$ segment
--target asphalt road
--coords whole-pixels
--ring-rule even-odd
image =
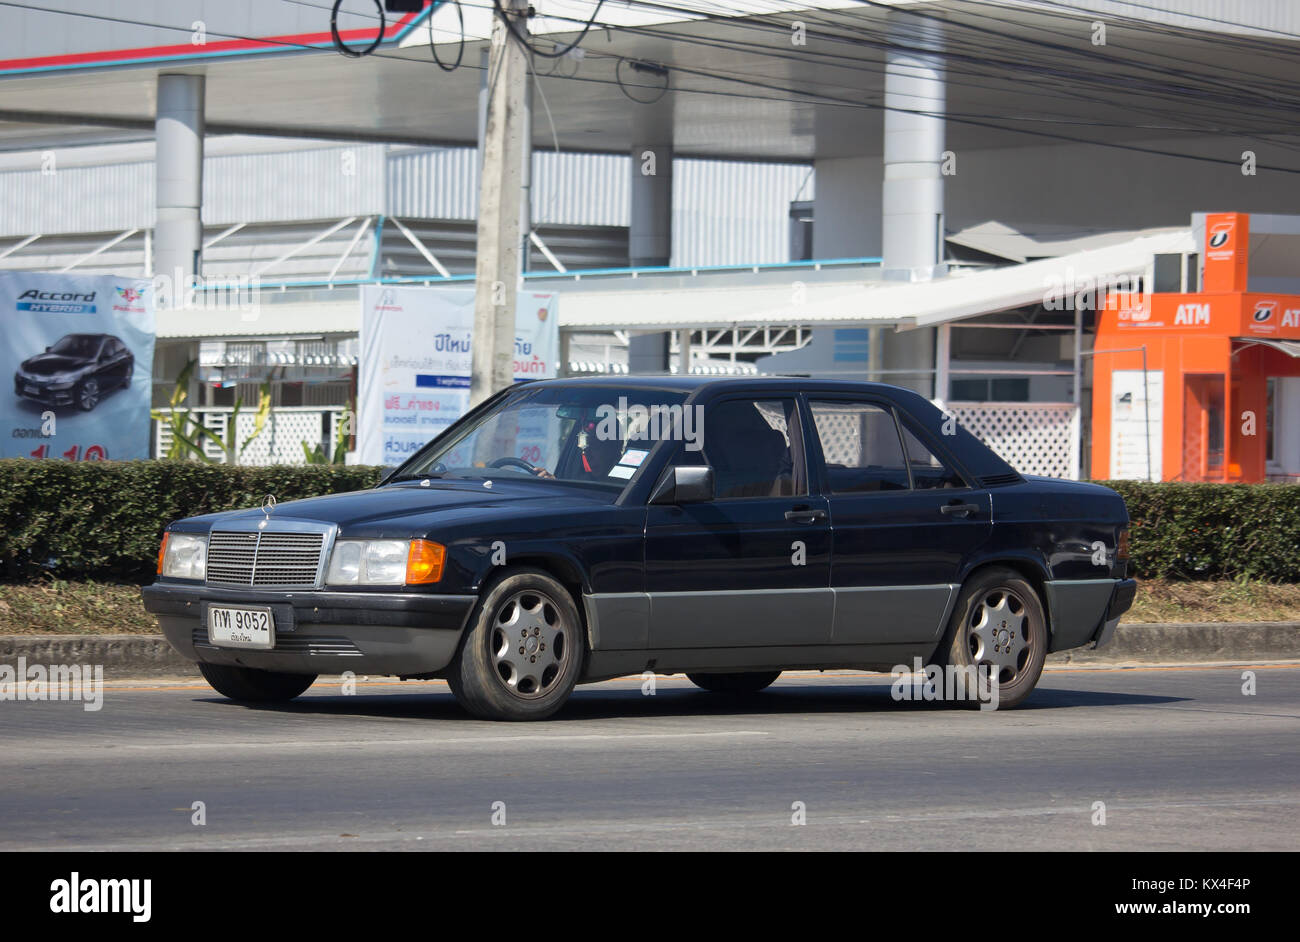
[[[1300,665],[1256,667],[1257,694],[1242,693],[1242,667],[1048,671],[1031,701],[1016,711],[988,713],[893,701],[886,676],[854,674],[787,674],[766,693],[740,704],[697,691],[683,678],[661,678],[651,698],[631,679],[580,688],[559,718],[542,724],[497,724],[472,720],[460,711],[443,683],[362,684],[352,697],[321,683],[290,706],[255,709],[234,704],[197,685],[109,686],[99,713],[70,702],[0,702],[0,850],[163,849],[1109,849],[1294,850],[1300,841]],[[195,801],[204,802],[206,825],[193,824]],[[1105,825],[1096,823],[1095,802],[1105,802]],[[492,823],[497,802],[504,803],[504,824]],[[807,824],[793,824],[800,802]]]

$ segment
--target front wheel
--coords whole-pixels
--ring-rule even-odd
[[[217,692],[230,699],[245,702],[287,702],[302,694],[314,683],[317,675],[307,675],[268,671],[234,666],[199,663],[199,669],[205,679]]]
[[[1048,648],[1048,632],[1043,607],[1033,586],[1019,573],[1009,568],[993,567],[978,573],[965,584],[956,603],[949,627],[936,658],[941,667],[978,670],[980,688],[985,684],[983,672],[998,679],[997,708],[1007,709],[1017,706],[1029,696],[1040,677]]]
[[[710,692],[735,695],[755,693],[764,689],[777,680],[781,673],[780,671],[768,671],[764,672],[720,673],[688,673],[687,678],[698,687]]]
[[[458,654],[446,677],[458,702],[470,713],[485,720],[541,720],[557,712],[568,698],[580,674],[584,651],[580,616],[569,592],[546,572],[522,569],[499,580],[484,595]]]

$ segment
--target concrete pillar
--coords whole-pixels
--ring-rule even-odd
[[[669,366],[671,331],[648,332],[629,336],[628,357],[629,374],[663,374],[669,372]]]
[[[643,145],[632,149],[629,248],[630,265],[634,267],[665,266],[670,264],[672,252],[672,149],[666,146]]]
[[[670,265],[672,249],[672,149],[666,146],[642,145],[633,148],[631,154],[631,171],[629,235],[629,264],[633,267],[661,267]],[[665,331],[632,336],[629,341],[629,372],[666,374],[670,369],[671,332]]]
[[[156,142],[156,220],[153,244],[154,258],[153,271],[160,276],[175,278],[178,272],[186,283],[201,272],[200,256],[202,241],[201,205],[203,172],[205,79],[203,75],[180,74],[159,74],[157,82]],[[185,286],[178,284],[173,289],[179,291]]]
[[[941,171],[944,147],[945,82],[941,58],[929,51],[942,49],[942,33],[911,16],[890,31],[892,41],[906,48],[891,49],[886,55],[882,209],[882,267],[885,280],[920,281],[946,274],[943,253],[944,186]],[[933,327],[900,332],[881,331],[884,381],[911,388],[925,396],[935,397],[936,342]]]
[[[886,58],[883,156],[884,162],[882,201],[882,265],[886,279],[925,280],[943,273],[943,180],[941,169],[944,140],[945,83],[941,58],[924,50],[940,48],[941,34],[908,17],[905,28],[891,31],[891,40],[911,48],[889,50]]]

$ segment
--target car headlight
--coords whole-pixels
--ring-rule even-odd
[[[165,533],[159,555],[158,574],[166,577],[199,580],[205,579],[207,538],[205,535],[178,533]]]
[[[411,540],[340,540],[334,545],[326,578],[326,585],[392,585],[433,583],[440,580],[445,559],[445,547],[432,541],[416,539]]]

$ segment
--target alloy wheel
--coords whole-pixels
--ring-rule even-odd
[[[546,594],[534,589],[528,589],[511,595],[498,609],[494,620],[491,638],[492,661],[495,673],[504,688],[516,698],[531,700],[546,696],[564,673],[571,650],[571,630],[562,617],[559,606]]]
[[[967,633],[971,662],[977,666],[987,664],[991,672],[995,672],[1000,685],[1012,684],[1031,663],[1033,652],[1029,629],[1029,614],[1024,601],[1017,593],[1004,587],[997,587],[984,593],[972,608]]]

